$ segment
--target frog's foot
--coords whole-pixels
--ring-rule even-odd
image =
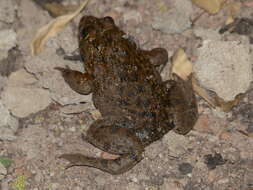
[[[122,155],[118,158],[113,160],[109,159],[104,159],[100,158],[90,157],[80,154],[64,154],[59,157],[59,158],[64,159],[70,162],[71,163],[67,165],[66,169],[67,169],[74,166],[85,166],[97,168],[101,170],[109,173],[113,175],[121,174],[129,170],[135,165],[142,159],[142,155],[137,153],[138,154],[128,154]]]
[[[91,84],[92,78],[89,74],[85,73],[82,73],[78,71],[72,70],[68,68],[66,68],[56,67],[55,69],[60,71],[63,77],[66,82],[71,88],[72,89],[78,93],[87,95],[87,94],[91,93]]]
[[[100,119],[96,121],[92,124],[87,132],[86,139],[87,141],[103,151],[121,156],[113,160],[108,159],[96,158],[89,157],[79,154],[65,154],[60,157],[63,158],[71,162],[69,166],[88,166],[93,167],[112,174],[120,174],[125,172],[129,170],[137,164],[142,158],[142,153],[144,150],[144,148],[138,137],[135,134],[132,128],[133,123],[127,119],[123,118],[106,118]]]
[[[198,113],[197,104],[195,96],[192,85],[192,81],[191,77],[186,81],[175,75],[174,77],[177,80],[171,83],[171,87],[169,90],[169,96],[171,103],[170,107],[173,107],[173,112],[174,118],[175,128],[173,129],[176,133],[184,135],[188,133],[193,127],[198,117]]]

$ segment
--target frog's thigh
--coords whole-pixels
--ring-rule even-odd
[[[193,127],[198,117],[198,113],[197,104],[194,92],[192,87],[192,83],[191,78],[187,81],[183,80],[176,76],[177,80],[170,83],[171,86],[169,96],[171,103],[171,107],[173,107],[173,109],[174,121],[176,126],[173,130],[178,133],[183,135],[188,133]]]
[[[78,71],[72,70],[67,68],[63,68],[57,67],[54,69],[61,71],[63,77],[66,83],[70,86],[72,90],[76,91],[78,93],[83,94],[87,94],[91,93],[91,86],[90,86],[92,78],[89,74],[85,73],[82,73]]]
[[[79,154],[65,154],[60,157],[63,158],[71,162],[70,166],[80,165],[94,167],[112,174],[120,174],[125,172],[129,170],[137,164],[142,158],[142,152],[144,151],[141,142],[134,136],[129,132],[131,129],[124,128],[120,128],[112,124],[110,119],[108,122],[105,118],[94,122],[90,128],[87,133],[87,139],[90,143],[99,148],[107,152],[121,155],[118,158],[113,160],[108,159],[96,158],[89,157]]]
[[[143,50],[142,49],[142,53],[146,55],[146,58],[147,56],[149,60],[152,65],[154,65],[159,73],[162,71],[168,61],[168,54],[166,49],[162,48],[155,48],[149,51]]]
[[[131,153],[131,152],[136,150],[138,152],[143,151],[143,149],[142,145],[140,141],[134,134],[133,127],[131,121],[130,121],[126,119],[113,119],[110,117],[106,118],[104,118],[97,120],[92,124],[87,132],[87,136],[86,137],[88,142],[92,144],[98,148],[104,151],[114,154],[120,154]]]
[[[162,48],[155,48],[150,51],[143,51],[144,55],[145,53],[146,55],[149,59],[151,64],[155,66],[160,73],[168,61],[168,54],[166,49]]]

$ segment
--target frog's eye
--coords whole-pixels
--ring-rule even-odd
[[[95,28],[91,26],[87,26],[82,28],[81,27],[79,34],[79,38],[82,38],[83,39],[88,37],[90,33],[91,34],[95,32]]]
[[[104,22],[109,23],[113,25],[114,25],[114,21],[112,17],[108,16],[106,17],[104,17],[103,20]]]

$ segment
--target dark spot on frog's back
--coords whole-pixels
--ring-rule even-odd
[[[140,96],[142,97],[139,96],[136,101],[136,105],[140,107],[146,108],[150,106],[151,104],[151,100],[145,97]]]
[[[121,99],[118,101],[120,106],[128,106],[129,104],[129,102],[124,99]]]
[[[118,132],[119,128],[117,127],[111,127],[110,130],[111,135],[112,134],[116,134]]]
[[[104,143],[103,147],[105,151],[106,150],[109,150],[111,147],[112,146],[108,143]]]
[[[148,111],[145,111],[138,113],[138,115],[140,118],[144,118],[155,119],[156,114],[155,113],[155,112]]]

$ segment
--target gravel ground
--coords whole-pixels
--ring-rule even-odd
[[[29,45],[36,31],[52,19],[49,13],[31,0],[0,0],[0,134],[0,164],[3,157],[12,163],[8,168],[6,163],[0,165],[0,190],[96,190],[112,190],[116,189],[137,190],[238,190],[253,190],[253,138],[245,134],[253,134],[253,86],[250,79],[240,71],[232,74],[233,80],[236,75],[245,88],[238,92],[235,85],[233,93],[245,93],[244,98],[228,113],[212,108],[198,96],[199,114],[199,119],[193,130],[185,136],[181,136],[170,131],[165,137],[146,148],[144,159],[131,170],[123,175],[113,176],[93,168],[83,167],[74,167],[64,170],[67,162],[57,158],[63,153],[76,152],[105,158],[111,156],[95,148],[82,139],[82,134],[86,132],[89,126],[100,115],[92,104],[91,96],[82,96],[75,93],[66,85],[58,72],[54,71],[53,67],[67,65],[74,69],[82,69],[82,63],[64,60],[64,55],[72,54],[77,48],[77,41],[76,37],[78,22],[82,15],[107,16],[112,16],[119,27],[137,40],[142,48],[149,49],[156,47],[166,48],[171,56],[179,47],[183,47],[193,64],[198,58],[198,48],[202,47],[203,42],[208,40],[227,41],[238,41],[251,49],[245,56],[249,58],[245,59],[239,53],[235,60],[246,60],[244,64],[251,64],[246,75],[252,78],[252,61],[248,61],[252,56],[252,45],[247,37],[228,33],[221,35],[217,32],[225,23],[228,12],[224,9],[215,15],[209,15],[195,6],[188,0],[141,0],[137,1],[131,0],[105,0],[101,1],[92,0],[81,14],[56,36],[50,39],[45,45],[45,49],[38,56],[32,57],[30,53]],[[236,16],[253,18],[253,1],[241,1],[241,8]],[[82,2],[77,0],[63,0],[64,5],[76,5]],[[224,90],[228,88],[225,83],[219,86],[220,90]],[[215,74],[210,81],[220,82]],[[231,80],[229,76],[223,80]],[[169,71],[165,69],[164,76]],[[225,56],[230,56],[228,51]]]

